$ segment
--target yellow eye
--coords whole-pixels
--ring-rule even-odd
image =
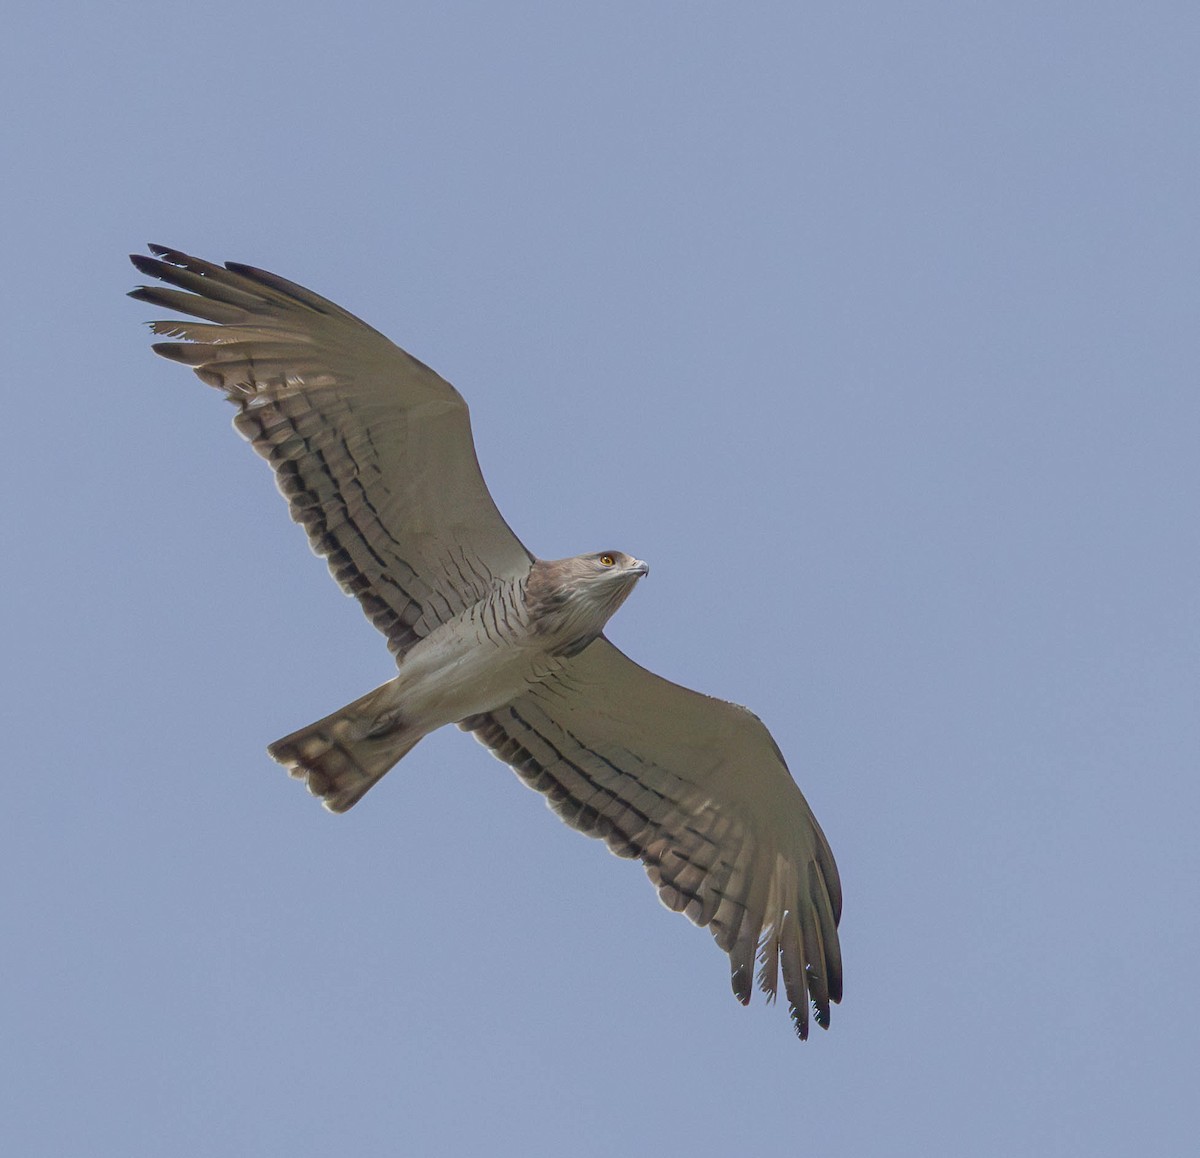
[[[610,554],[605,553],[598,558],[601,564],[606,567],[612,567],[615,563],[615,558]]]

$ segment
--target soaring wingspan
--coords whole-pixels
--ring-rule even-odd
[[[745,1004],[751,997],[756,952],[760,963],[759,984],[773,999],[780,971],[798,1035],[807,1037],[810,1000],[822,1027],[828,1024],[830,1003],[841,1000],[842,972],[837,930],[841,909],[840,882],[829,845],[765,726],[748,710],[683,688],[642,669],[602,637],[574,659],[561,681],[544,685],[506,707],[461,723],[539,792],[567,823],[606,842],[618,855],[641,858],[665,905],[710,928],[719,946],[730,955],[734,993]]]
[[[397,657],[436,626],[483,596],[496,579],[524,575],[533,559],[501,517],[485,485],[475,454],[467,405],[449,383],[354,316],[311,291],[265,271],[234,263],[219,266],[171,249],[151,245],[153,257],[131,256],[139,271],[177,288],[139,287],[131,297],[202,319],[152,322],[154,333],[186,341],[156,343],[155,352],[189,366],[238,406],[235,426],[270,463],[291,511],[344,590],[358,599]]]
[[[499,515],[478,468],[466,404],[449,383],[340,307],[274,274],[232,262],[223,267],[153,245],[153,257],[133,256],[137,268],[167,285],[135,289],[134,298],[202,319],[152,323],[155,333],[176,339],[153,347],[161,355],[191,366],[239,407],[234,425],[271,464],[292,512],[345,591],[357,597],[398,658],[429,632],[495,590],[497,580],[523,579],[534,560]],[[747,710],[685,689],[643,670],[601,637],[568,662],[566,670],[506,706],[462,721],[575,828],[606,840],[617,854],[641,859],[664,904],[710,930],[730,958],[735,995],[750,1000],[757,954],[759,984],[773,999],[781,976],[797,1032],[807,1037],[810,1001],[823,1027],[843,988],[837,926],[842,908],[838,874],[828,844],[764,725]]]

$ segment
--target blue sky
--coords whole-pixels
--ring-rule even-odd
[[[59,5],[9,16],[1,62],[7,380],[5,682],[9,800],[0,848],[5,955],[0,1140],[21,1155],[322,1155],[810,1152],[827,1156],[1183,1153],[1195,1141],[1197,896],[1197,433],[1199,14],[1190,3],[492,4],[231,4]],[[187,372],[152,357],[126,254],[149,240],[270,268],[336,299],[434,366],[469,398],[485,477],[516,532],[543,557],[618,545],[654,568],[610,628],[617,644],[666,677],[751,706],[770,726],[834,846],[845,883],[846,996],[829,1031],[796,1043],[782,1008],[738,1007],[712,938],[662,909],[640,871],[564,827],[485,750],[455,731],[429,738],[347,817],[327,815],[265,755],[266,744],[388,678],[387,648],[308,551],[262,464],[228,428],[232,410]]]

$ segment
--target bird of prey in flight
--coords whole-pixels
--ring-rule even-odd
[[[672,684],[637,665],[605,638],[603,627],[649,568],[615,548],[553,561],[536,558],[505,523],[486,488],[475,454],[467,405],[452,385],[356,317],[307,289],[252,266],[206,262],[175,250],[151,245],[152,256],[132,255],[137,270],[160,283],[133,290],[132,297],[189,317],[153,322],[157,354],[189,366],[237,407],[234,426],[267,462],[312,547],[386,638],[397,665],[396,677],[328,716],[270,745],[268,752],[335,812],[348,810],[427,733],[450,723],[472,733],[572,826],[605,841],[615,854],[641,860],[663,903],[711,932],[730,959],[734,993],[748,1004],[755,976],[771,1000],[781,979],[797,1034],[807,1037],[811,1009],[823,1028],[842,991],[839,878],[830,847],[766,727],[749,710]]]

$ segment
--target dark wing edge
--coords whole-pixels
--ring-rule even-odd
[[[271,465],[294,520],[304,526],[314,552],[324,557],[337,583],[354,597],[397,655],[482,594],[499,574],[521,573],[533,559],[498,512],[478,467],[466,404],[450,384],[354,315],[303,287],[263,270],[233,262],[220,266],[167,247],[151,245],[152,256],[130,255],[138,271],[165,284],[138,287],[130,297],[200,319],[152,322],[154,333],[184,340],[153,344],[156,353],[185,365],[239,407],[234,426]]]
[[[842,997],[842,965],[837,929],[841,913],[841,884],[829,845],[763,723],[746,709],[683,688],[646,671],[601,638],[572,662],[586,671],[578,682],[568,674],[558,692],[551,686],[500,709],[464,720],[459,726],[470,731],[530,787],[546,796],[549,807],[571,826],[606,843],[615,854],[641,860],[664,905],[710,931],[720,948],[729,955],[733,991],[744,1005],[750,1001],[755,975],[769,1001],[776,998],[780,972],[795,1030],[802,1040],[808,1037],[810,1003],[818,1026],[828,1028],[831,1005]],[[699,742],[678,741],[691,729]],[[714,765],[712,747],[721,745],[721,759]]]

